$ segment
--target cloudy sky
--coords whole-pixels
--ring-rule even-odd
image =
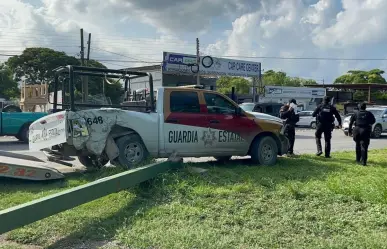
[[[27,46],[44,46],[65,52],[71,55],[79,56],[80,44],[79,29],[83,28],[85,32],[85,41],[89,32],[92,36],[90,57],[102,61],[108,67],[117,68],[141,65],[150,65],[162,61],[162,51],[177,52],[194,54],[196,50],[195,39],[199,37],[201,53],[220,57],[225,56],[243,60],[260,61],[264,70],[272,69],[286,71],[289,75],[311,78],[320,83],[330,83],[339,75],[351,69],[367,70],[373,68],[380,68],[387,71],[387,61],[374,59],[383,59],[387,57],[387,0],[192,0],[0,0],[0,61],[7,60],[6,55],[18,54]],[[364,59],[362,60],[341,60],[343,59]]]

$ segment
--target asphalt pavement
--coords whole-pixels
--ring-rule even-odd
[[[314,135],[315,130],[309,129],[297,128],[296,132],[295,151],[296,154],[308,154],[316,152],[316,147]],[[0,137],[0,150],[8,151],[12,152],[21,153],[27,155],[32,155],[41,158],[46,158],[42,152],[30,152],[28,149],[28,144],[20,143],[16,138],[12,137]],[[354,151],[354,143],[352,137],[345,136],[342,131],[337,129],[333,131],[332,146],[332,151]],[[387,147],[387,134],[383,134],[382,138],[376,139],[371,139],[370,149],[379,149]],[[190,159],[188,158],[184,161],[205,161],[210,158],[200,158]],[[322,144],[324,147],[324,139],[322,139]]]

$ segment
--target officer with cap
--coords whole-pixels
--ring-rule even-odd
[[[284,120],[284,135],[288,138],[289,142],[289,146],[287,154],[290,156],[294,155],[294,150],[293,152],[295,140],[295,126],[298,121],[299,121],[299,117],[297,109],[297,104],[295,99],[291,99],[288,104],[285,105],[281,107],[280,112],[280,118]]]
[[[319,157],[322,153],[321,137],[324,133],[325,147],[325,157],[330,159],[331,145],[332,131],[334,127],[334,118],[335,116],[341,128],[342,121],[339,113],[335,107],[330,104],[330,99],[327,95],[323,99],[323,103],[318,106],[311,116],[316,117],[317,128],[316,129],[315,136],[317,148],[317,153],[315,154]]]
[[[350,119],[349,128],[348,132],[353,134],[353,139],[356,143],[356,162],[365,166],[367,165],[368,151],[368,147],[370,143],[370,138],[372,130],[372,126],[376,121],[374,115],[370,112],[366,110],[366,103],[362,103],[358,105],[359,111],[352,115]],[[352,133],[352,127],[355,122],[355,126]]]

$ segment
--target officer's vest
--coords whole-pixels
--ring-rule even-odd
[[[358,112],[356,116],[356,126],[363,127],[363,128],[367,128],[369,126],[368,119],[368,113],[366,112],[367,111],[362,110],[358,111]]]
[[[323,105],[320,110],[319,116],[318,117],[318,121],[323,124],[330,124],[334,122],[334,119],[332,111],[332,106],[328,104],[329,105]]]

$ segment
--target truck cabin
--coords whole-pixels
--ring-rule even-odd
[[[84,109],[109,107],[112,108],[118,108],[142,112],[150,112],[155,111],[156,94],[153,88],[153,78],[150,73],[124,70],[120,70],[100,68],[69,65],[54,69],[55,76],[51,91],[54,91],[53,102],[48,102],[54,106],[51,112],[57,112],[66,109],[73,111]],[[112,104],[112,101],[103,94],[96,94],[99,96],[93,96],[89,94],[82,93],[82,100],[76,99],[75,92],[81,92],[84,87],[82,84],[82,77],[89,76],[94,78],[99,77],[107,79],[124,80],[124,91],[121,103]],[[148,78],[145,88],[140,89],[132,94],[130,94],[130,82],[132,79],[146,77]],[[59,101],[58,91],[62,90],[62,101]]]

